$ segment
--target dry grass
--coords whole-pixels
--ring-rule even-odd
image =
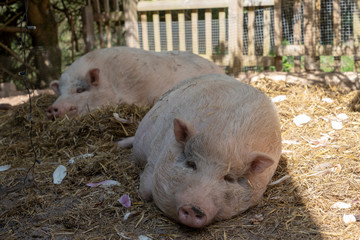
[[[143,203],[138,193],[139,177],[140,169],[132,164],[130,150],[117,151],[113,146],[114,142],[125,136],[134,134],[138,122],[148,110],[132,106],[124,106],[108,107],[81,118],[70,119],[64,118],[49,122],[45,117],[44,110],[55,98],[50,95],[41,95],[33,98],[33,141],[38,157],[42,164],[36,164],[32,169],[34,157],[29,140],[29,104],[18,105],[12,110],[0,112],[0,165],[11,164],[11,169],[0,173],[0,239],[126,239],[137,239],[141,234],[155,239],[360,239],[360,222],[345,225],[342,219],[343,214],[356,214],[360,212],[360,165],[359,131],[360,127],[360,113],[351,111],[349,104],[357,93],[348,94],[340,89],[328,87],[326,89],[314,86],[305,87],[283,83],[275,83],[262,80],[252,84],[272,97],[279,95],[286,95],[287,99],[277,104],[281,118],[283,138],[283,154],[274,180],[290,174],[290,179],[268,188],[261,203],[243,214],[227,221],[215,223],[201,230],[194,230],[177,224],[163,215],[152,202]],[[52,173],[59,164],[67,166],[67,175],[61,185],[52,184]],[[84,184],[91,182],[99,182],[110,179],[120,182],[121,186],[90,188]],[[343,128],[335,131],[328,120],[341,113],[347,114],[348,119],[342,121]],[[298,128],[293,122],[293,118],[300,114],[307,114],[313,120]],[[119,113],[120,117],[127,118],[133,117],[135,123],[121,126],[112,116],[113,111]],[[116,200],[125,193],[129,194],[133,205],[129,210],[124,207]],[[351,209],[332,209],[332,204],[338,201],[353,203]],[[94,157],[75,160],[74,164],[68,164],[69,158],[88,153],[94,153]],[[320,147],[315,140],[321,139],[322,134],[328,134],[330,138]],[[321,100],[326,97],[335,101],[329,104]],[[124,221],[124,214],[132,212],[128,219]],[[331,170],[336,164],[340,165],[335,172]]]

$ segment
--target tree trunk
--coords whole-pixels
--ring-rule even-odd
[[[36,26],[36,30],[31,32],[32,41],[35,53],[35,64],[40,73],[39,72],[34,88],[44,88],[48,86],[51,81],[59,78],[61,71],[61,52],[58,46],[58,41],[57,24],[54,17],[49,0],[29,0],[28,5],[28,24],[31,25]]]

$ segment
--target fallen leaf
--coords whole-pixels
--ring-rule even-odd
[[[67,171],[65,166],[61,165],[59,165],[53,173],[53,183],[56,184],[61,184],[61,183],[67,174]]]
[[[122,195],[118,200],[118,202],[122,204],[124,207],[129,208],[131,207],[131,201],[128,195],[126,194]]]

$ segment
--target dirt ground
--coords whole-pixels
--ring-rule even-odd
[[[200,230],[196,230],[180,225],[163,215],[153,202],[143,202],[138,193],[140,169],[132,163],[131,149],[116,150],[113,143],[123,137],[133,135],[139,122],[148,109],[122,105],[106,107],[86,116],[72,119],[64,118],[51,121],[46,119],[45,110],[56,98],[49,94],[41,94],[32,98],[32,124],[30,125],[29,102],[21,103],[21,96],[11,99],[1,99],[0,103],[7,102],[15,106],[10,110],[0,110],[0,168],[9,165],[9,169],[0,172],[0,239],[170,239],[356,239],[360,239],[360,222],[345,223],[343,219],[344,215],[354,215],[360,219],[360,113],[352,111],[351,102],[356,96],[356,92],[349,92],[335,87],[303,86],[261,79],[251,84],[271,97],[282,101],[276,102],[281,120],[283,144],[283,153],[273,181],[285,177],[285,180],[268,187],[263,200],[260,204],[240,215],[226,221],[217,222]],[[66,167],[67,175],[60,184],[53,184],[53,173],[60,164]],[[97,183],[107,180],[117,181],[119,185],[90,187],[87,183]],[[130,197],[131,205],[128,209],[118,201],[125,193]],[[118,113],[120,117],[133,120],[131,124],[121,124],[114,119],[113,113]],[[301,114],[306,121],[300,126],[295,124],[294,119]],[[35,159],[32,143],[41,164],[34,163]],[[344,204],[333,205],[339,201]],[[68,161],[74,159],[73,164]],[[30,130],[32,137],[30,142]]]

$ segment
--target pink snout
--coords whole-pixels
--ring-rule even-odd
[[[178,218],[181,223],[190,227],[196,228],[200,228],[205,226],[207,223],[207,217],[205,213],[202,210],[195,206],[191,205],[184,205],[179,208],[178,213]]]
[[[51,106],[47,109],[46,114],[47,118],[49,119],[53,119],[55,117],[59,117],[60,115],[60,111],[57,107]]]
[[[71,106],[68,112],[65,111],[64,113],[64,109],[57,107],[53,105],[49,107],[48,108],[46,111],[46,115],[48,119],[51,119],[60,117],[64,115],[64,114],[68,114],[70,116],[75,115],[73,114],[77,111],[77,107],[75,106]]]

